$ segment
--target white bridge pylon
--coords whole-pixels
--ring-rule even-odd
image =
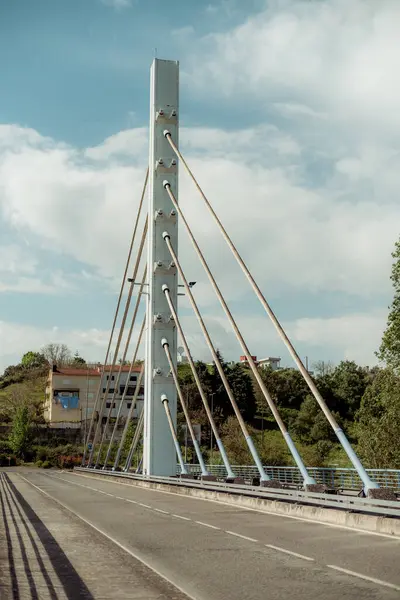
[[[153,475],[168,476],[175,475],[177,461],[176,450],[161,398],[166,396],[172,421],[176,431],[177,399],[176,389],[162,341],[166,338],[176,369],[177,355],[177,328],[168,306],[162,286],[167,284],[173,304],[177,307],[177,270],[171,259],[168,249],[163,238],[163,233],[167,231],[176,252],[178,248],[178,233],[177,214],[170,199],[163,186],[166,176],[176,196],[178,195],[178,173],[177,160],[174,152],[164,135],[166,127],[178,141],[179,99],[179,62],[154,59],[151,69],[150,112],[149,182],[148,197],[148,284],[146,338],[143,458],[143,474],[149,476]]]

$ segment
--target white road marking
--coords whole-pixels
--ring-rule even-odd
[[[188,595],[186,591],[179,587],[164,575],[123,545],[80,515],[21,475],[18,475],[25,481],[40,492],[76,516],[132,556],[184,593]],[[375,578],[371,577],[334,565],[326,565],[326,567],[363,580],[388,588],[400,591],[400,586]],[[83,487],[126,501],[135,503],[155,511],[168,513],[160,509],[156,509],[148,505],[124,498],[112,495],[99,489],[73,482],[57,477],[52,477]],[[279,551],[307,561],[316,561],[312,558],[271,544],[265,544],[265,547]],[[258,543],[258,540],[232,531],[227,530],[224,532],[239,538],[256,543]],[[246,509],[244,510],[249,510],[254,512],[272,514],[276,516],[283,516],[278,514],[267,511],[262,511],[255,509]],[[368,535],[373,533],[346,527],[338,526],[338,528],[349,529],[352,531],[357,531]],[[215,529],[220,529],[220,528],[200,521],[195,521],[198,524]],[[187,521],[191,521],[191,519],[182,515],[172,514],[171,516]],[[202,500],[214,502],[226,505],[230,504],[213,500],[203,499]],[[296,519],[301,521],[310,522],[309,520],[296,517],[287,517]],[[160,492],[182,497],[181,495],[171,492]],[[389,535],[376,533],[382,537],[395,537]],[[313,523],[322,524],[330,526],[332,524],[310,521]],[[150,489],[148,491],[160,491]],[[192,497],[191,499],[200,500]],[[132,485],[126,484],[122,483],[122,485]],[[89,477],[84,475],[82,477]],[[193,600],[193,597],[189,596]]]
[[[276,546],[269,544],[265,544],[266,547],[271,549],[285,553],[293,556],[299,558],[309,561],[314,561],[315,559],[295,552]]]
[[[327,567],[340,572],[371,582],[381,586],[387,587],[395,590],[400,592],[400,586],[384,581],[368,576],[346,569],[339,567],[335,565],[326,565]]]
[[[168,516],[169,512],[158,508],[153,508],[154,511],[165,514],[167,514]]]
[[[195,521],[195,523],[196,523],[203,526],[213,529],[218,530],[220,530],[220,528],[216,526],[199,521]]]
[[[19,474],[22,479],[41,493],[82,521],[128,554],[137,560],[171,585],[187,596],[191,600],[199,600],[175,583],[168,577],[160,571],[152,566],[148,561],[142,558],[137,554],[119,542],[114,538],[63,503],[49,494],[45,491],[27,479],[23,476]]]
[[[238,533],[226,530],[225,533],[244,539],[248,541],[254,542],[256,543],[259,541],[255,539]]]
[[[264,510],[237,505],[225,501],[180,494],[180,493],[146,487],[136,485],[137,488],[150,492],[178,496],[183,499],[206,502],[228,506],[234,511],[238,512],[243,510],[260,514],[269,515],[280,518],[296,520],[310,524],[328,527],[336,529],[344,530],[348,532],[381,537],[390,539],[395,542],[400,541],[400,535],[395,535],[369,531],[353,527],[316,520],[306,518],[293,515],[282,514],[268,510]],[[136,484],[127,483],[120,481],[112,481],[99,477],[98,474],[92,475],[88,475],[72,471],[71,475],[78,477],[101,479],[110,483],[126,486],[131,486]]]

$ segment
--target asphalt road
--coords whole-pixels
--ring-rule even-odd
[[[6,470],[1,474],[0,561],[0,598],[18,600],[29,598],[73,599],[84,598],[163,598],[207,600],[272,600],[320,598],[324,600],[400,599],[400,539],[396,539],[242,509],[218,503],[151,490],[76,474],[33,470]]]

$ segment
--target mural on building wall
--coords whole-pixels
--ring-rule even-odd
[[[79,408],[79,392],[75,391],[71,392],[61,391],[54,391],[54,402],[61,405],[65,409],[75,409]]]

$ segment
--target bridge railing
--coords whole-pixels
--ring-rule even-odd
[[[319,483],[327,485],[331,487],[352,490],[361,490],[363,485],[355,469],[349,468],[310,467],[308,470],[311,476]],[[270,477],[288,485],[301,485],[303,481],[300,471],[295,467],[264,466],[265,470]],[[390,469],[366,469],[372,480],[377,482],[380,486],[393,489],[400,492],[400,470]],[[232,469],[236,475],[244,478],[247,482],[259,476],[259,474],[256,466],[248,465],[232,465]],[[222,479],[227,476],[226,468],[222,465],[207,465],[207,469],[210,474]],[[187,464],[186,466],[189,473],[201,475],[201,471],[199,465]],[[178,464],[176,473],[180,474],[180,468]]]

